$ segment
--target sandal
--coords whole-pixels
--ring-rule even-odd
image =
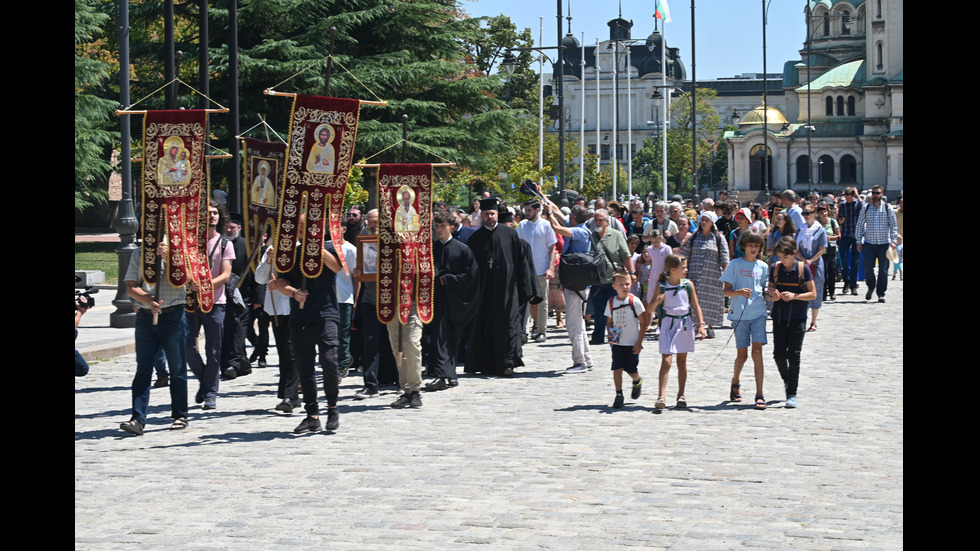
[[[807,332],[816,332],[817,330],[817,325],[815,324],[811,324],[807,330]]]
[[[742,402],[742,397],[739,392],[740,384],[732,384],[730,394],[730,401],[735,402]]]
[[[139,436],[144,434],[144,430],[145,426],[134,419],[130,420],[120,424],[120,429],[131,434]]]
[[[182,430],[188,428],[189,424],[187,418],[178,418],[180,419],[175,419],[172,423],[169,428],[171,430]]]
[[[663,396],[659,396],[656,400],[655,405],[656,410],[661,410],[665,408],[666,404],[665,400]]]
[[[764,398],[764,397],[760,395],[761,396],[756,396],[755,401],[755,409],[759,410],[763,410],[767,408],[767,403]]]
[[[677,400],[675,407],[677,409],[683,409],[687,408],[687,404],[686,400],[684,396],[679,396],[678,395]]]

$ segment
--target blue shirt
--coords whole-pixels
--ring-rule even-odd
[[[734,290],[746,288],[750,289],[752,293],[748,299],[742,296],[732,297],[728,319],[734,321],[740,320],[747,321],[767,316],[766,302],[763,293],[769,277],[769,268],[767,264],[758,259],[754,262],[750,262],[742,258],[736,258],[731,261],[725,269],[720,279],[723,283],[729,283]]]
[[[564,241],[563,253],[578,253],[590,251],[591,246],[590,231],[582,224],[570,228],[572,232],[572,236]]]

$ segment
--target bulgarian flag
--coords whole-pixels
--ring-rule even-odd
[[[656,0],[656,4],[654,17],[663,20],[664,23],[672,22],[669,7],[666,0]]]

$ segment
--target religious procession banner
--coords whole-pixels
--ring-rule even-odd
[[[284,174],[287,146],[279,142],[271,142],[248,138],[242,138],[243,154],[243,195],[246,199],[245,233],[250,259],[255,246],[261,246],[265,232],[271,234],[277,222],[279,202]]]
[[[159,110],[147,112],[144,118],[144,147],[142,213],[142,273],[146,283],[155,284],[161,276],[157,271],[157,247],[161,241],[167,242],[166,274],[162,274],[173,286],[182,286],[192,281],[197,282],[201,288],[196,297],[189,297],[188,306],[197,306],[207,313],[212,309],[213,301],[210,273],[206,256],[208,179],[206,174],[205,149],[207,114],[205,110]]]
[[[377,307],[379,320],[384,323],[394,320],[396,315],[401,323],[407,323],[414,303],[421,321],[429,324],[433,315],[434,269],[432,261],[432,164],[381,164],[378,174],[379,231],[378,288]]]
[[[355,99],[349,99],[296,95],[290,125],[290,145],[288,150],[286,171],[279,212],[276,267],[278,272],[289,272],[299,261],[303,275],[313,278],[318,276],[322,269],[321,249],[327,231],[326,223],[329,218],[329,233],[336,251],[342,251],[343,231],[341,224],[344,197],[351,165],[361,102]],[[346,272],[347,266],[341,253],[340,260]],[[301,224],[301,215],[305,215],[305,224]],[[296,245],[302,242],[301,251]]]

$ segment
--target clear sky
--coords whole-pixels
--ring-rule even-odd
[[[695,0],[697,79],[704,80],[762,71],[762,0]],[[767,34],[768,73],[781,72],[785,61],[799,58],[799,51],[805,39],[804,0],[769,0]],[[498,15],[502,13],[510,17],[519,29],[530,27],[536,43],[539,35],[540,17],[544,17],[544,46],[555,46],[557,41],[556,16],[557,0],[466,0],[463,5],[471,16]],[[616,0],[570,0],[572,34],[581,42],[583,30],[587,46],[609,37],[608,21],[617,18],[620,3]],[[668,0],[673,23],[667,25],[666,36],[668,46],[680,48],[681,58],[691,77],[691,0]],[[656,3],[652,0],[622,0],[622,17],[633,21],[632,38],[646,38],[654,29],[653,11]],[[563,18],[569,14],[569,0],[562,0]],[[562,36],[568,31],[568,21],[562,20]]]

